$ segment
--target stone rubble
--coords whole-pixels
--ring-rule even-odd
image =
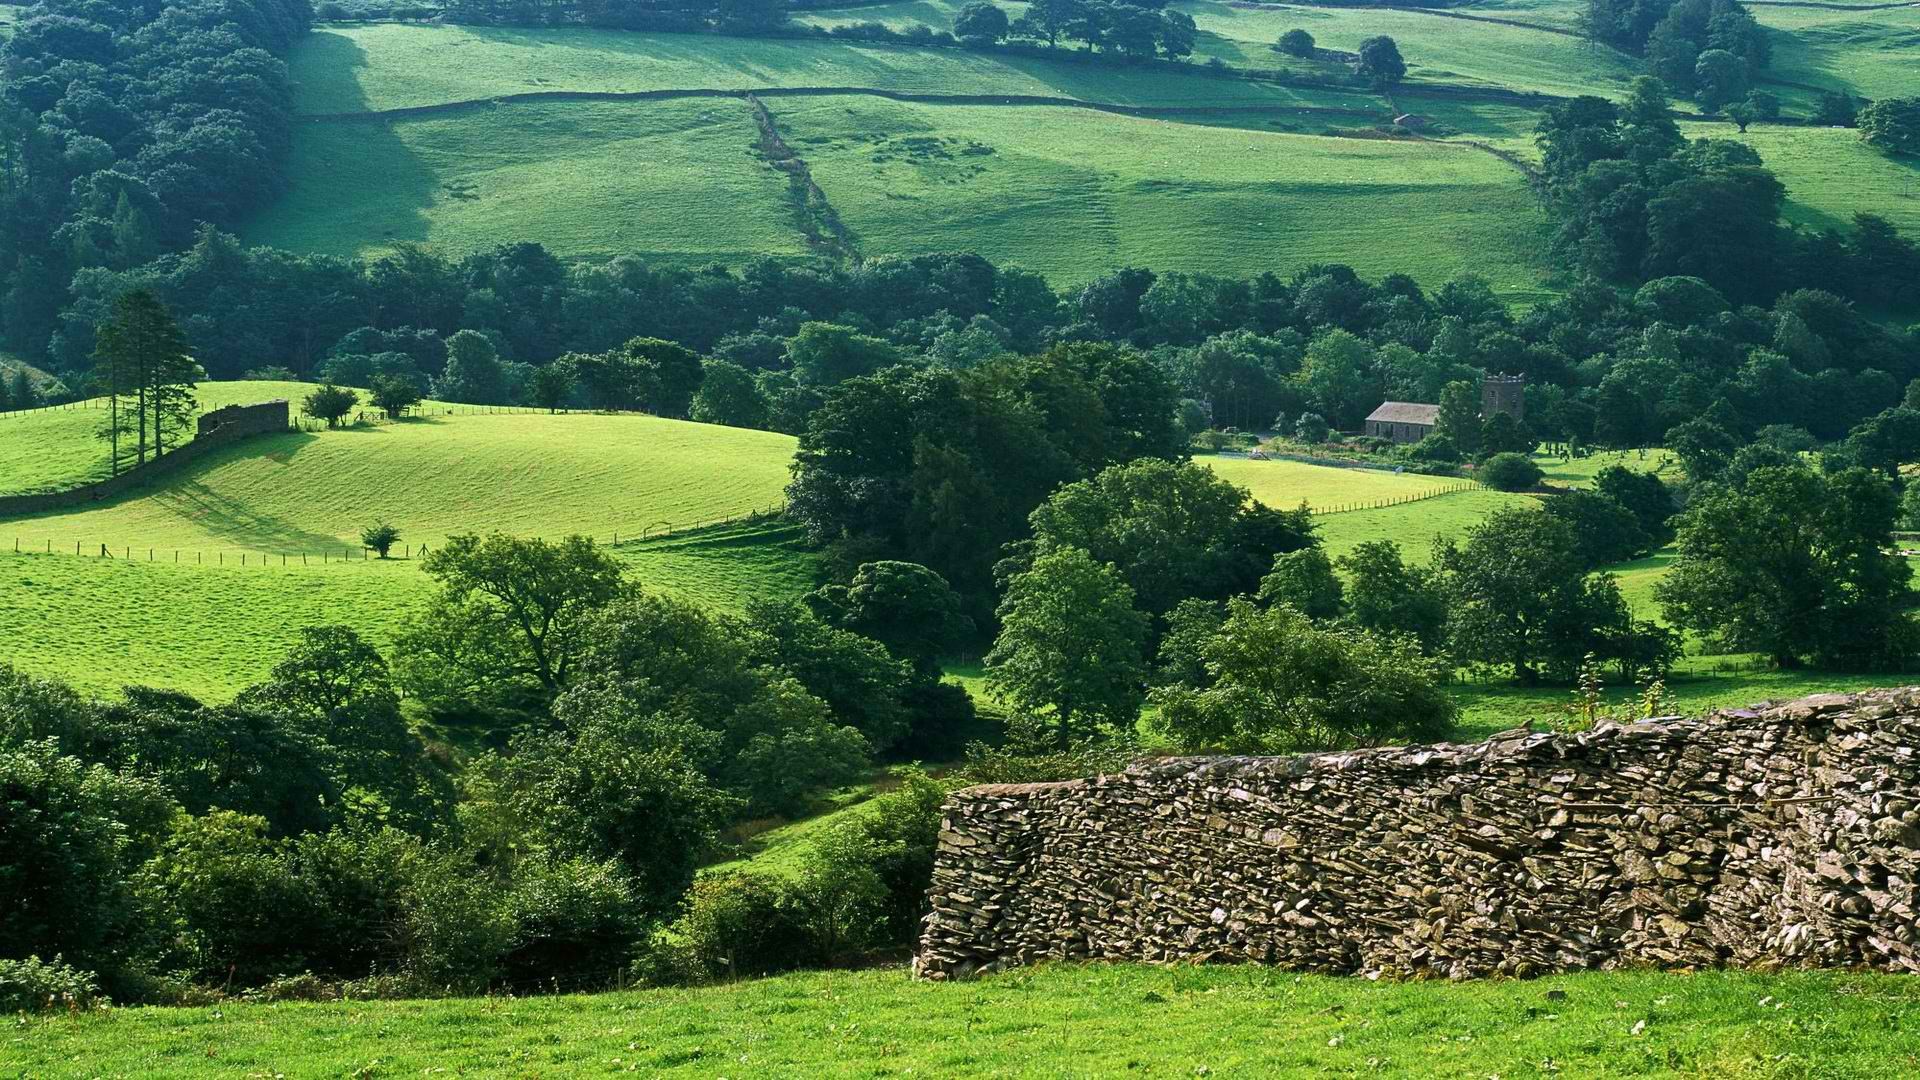
[[[1832,694],[1694,719],[1666,718],[1572,734],[1510,732],[1475,745],[1408,746],[1285,758],[1180,758],[1143,761],[1118,774],[1058,783],[980,786],[957,791],[947,804],[915,973],[940,980],[1049,959],[1271,963],[1303,971],[1459,978],[1629,966],[1851,966],[1920,973],[1920,687],[1847,696]]]

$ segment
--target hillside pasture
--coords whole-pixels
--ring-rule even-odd
[[[1180,0],[1170,6],[1192,15],[1201,34],[1194,51],[1197,59],[1217,58],[1235,67],[1271,67],[1297,63],[1270,48],[1285,31],[1299,27],[1313,35],[1318,48],[1353,52],[1365,38],[1383,34],[1394,38],[1408,66],[1407,83],[1445,83],[1572,96],[1580,93],[1621,96],[1631,79],[1642,72],[1638,60],[1571,35],[1547,30],[1449,17],[1416,10],[1235,4],[1216,0]]]
[[[235,553],[188,555],[177,564],[169,551],[113,551],[113,556],[13,553],[10,546],[0,551],[0,639],[9,643],[5,660],[35,675],[61,677],[86,690],[109,693],[128,683],[162,686],[221,701],[263,676],[307,626],[348,625],[384,649],[407,618],[424,608],[434,585],[413,559],[331,561],[250,557],[243,565]],[[612,552],[643,587],[723,610],[740,611],[749,600],[797,597],[815,585],[815,556],[806,550],[794,526],[771,525],[692,534],[644,543],[624,543]]]
[[[516,535],[556,537],[579,533],[600,538],[682,528],[780,505],[793,445],[791,436],[629,415],[440,414],[329,431],[264,436],[221,449],[148,490],[140,490],[91,507],[0,521],[0,537],[16,538],[29,550],[142,548],[274,555],[355,548],[361,528],[383,518],[399,527],[407,544],[438,544],[451,534],[497,530]]]
[[[317,29],[296,46],[288,62],[298,90],[296,110],[305,115],[355,113],[484,100],[511,94],[555,92],[630,93],[696,89],[853,88],[945,95],[1034,95],[1138,106],[1250,105],[1280,108],[1308,106],[1380,109],[1378,99],[1363,93],[1294,89],[1204,73],[1129,69],[1107,63],[1076,61],[1066,49],[1058,59],[900,46],[821,41],[590,30],[379,24]]]
[[[295,129],[291,191],[247,225],[246,240],[290,249],[350,256],[374,255],[406,241],[453,253],[486,249],[510,239],[536,238],[562,256],[603,258],[629,253],[657,262],[741,264],[762,255],[799,257],[807,250],[789,204],[786,178],[757,158],[758,134],[746,102],[733,98],[503,105],[485,109],[373,122],[302,124]]]
[[[1865,143],[1854,129],[1754,124],[1744,135],[1728,124],[1685,123],[1681,127],[1689,138],[1707,137],[1736,140],[1752,147],[1787,189],[1786,219],[1810,228],[1851,230],[1853,213],[1870,212],[1886,218],[1908,237],[1920,232],[1920,160],[1884,154]],[[1920,74],[1920,55],[1916,55],[1915,73]]]
[[[1826,7],[1775,6],[1754,6],[1749,11],[1761,25],[1778,32],[1771,35],[1772,59],[1766,78],[1842,90],[1867,98],[1913,95],[1920,86],[1920,7],[1849,11]],[[1769,85],[1785,97],[1787,91]]]
[[[58,491],[106,478],[110,469],[110,446],[100,435],[110,419],[105,399],[88,399],[66,405],[0,414],[0,495]],[[239,380],[203,383],[193,391],[201,412],[238,404],[252,404],[280,398],[290,399],[294,413],[299,414],[301,399],[315,387],[302,383]]]
[[[1337,1074],[1452,1078],[1501,1076],[1902,1077],[1920,1068],[1912,1031],[1920,1022],[1920,980],[1849,972],[1588,972],[1530,980],[1374,981],[1255,967],[1049,964],[960,982],[918,982],[901,967],[794,974],[689,990],[384,1002],[289,1003],[129,1009],[23,1019],[8,1033],[10,1057],[28,1075],[249,1076],[473,1074],[558,1076],[630,1071],[652,1076],[1175,1076],[1262,1077]]]
[[[1425,476],[1374,469],[1344,468],[1282,459],[1266,460],[1227,456],[1208,456],[1195,459],[1228,481],[1248,489],[1254,499],[1277,509],[1293,509],[1303,503],[1321,512],[1338,506],[1411,498],[1449,488],[1463,487],[1468,482],[1455,478]]]
[[[867,256],[970,249],[1000,263],[1026,267],[1063,283],[1084,282],[1116,266],[1135,265],[1246,276],[1269,270],[1283,273],[1317,262],[1346,262],[1370,277],[1403,271],[1432,286],[1467,269],[1483,273],[1506,295],[1533,296],[1544,281],[1544,215],[1517,170],[1473,148],[1430,143],[1346,139],[1229,129],[1039,106],[930,105],[845,96],[770,102],[774,116]]]
[[[1436,538],[1458,538],[1498,509],[1539,505],[1536,497],[1478,488],[1396,507],[1329,514],[1315,518],[1318,534],[1330,557],[1339,558],[1349,554],[1361,543],[1376,541],[1396,541],[1408,562],[1425,563],[1430,559]]]

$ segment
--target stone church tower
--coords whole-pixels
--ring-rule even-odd
[[[1506,413],[1521,421],[1525,421],[1525,406],[1524,395],[1525,377],[1521,375],[1498,375],[1490,374],[1484,378],[1482,386],[1482,406],[1481,415],[1483,419],[1498,413]]]

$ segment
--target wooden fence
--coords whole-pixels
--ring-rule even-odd
[[[1321,516],[1359,511],[1381,509],[1410,504],[1473,490],[1480,485],[1472,481],[1464,481],[1456,484],[1438,487],[1404,495],[1328,506],[1309,506],[1311,516]]]

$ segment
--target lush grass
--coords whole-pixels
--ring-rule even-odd
[[[814,841],[824,833],[844,823],[863,820],[875,812],[874,796],[898,787],[898,782],[883,774],[872,779],[827,793],[810,816],[790,821],[777,819],[748,822],[729,830],[728,839],[738,847],[734,857],[703,868],[702,873],[719,874],[747,871],[784,877],[798,877],[801,871],[804,857]]]
[[[1920,7],[1852,12],[1814,8],[1756,6],[1750,11],[1762,25],[1779,32],[1771,36],[1773,55],[1768,77],[1847,91],[1865,97],[1911,96],[1916,91],[1916,72],[1920,70]]]
[[[1366,469],[1340,468],[1287,460],[1258,460],[1242,457],[1201,456],[1195,459],[1225,479],[1248,489],[1254,498],[1275,508],[1291,509],[1304,503],[1320,511],[1344,505],[1365,504],[1412,497],[1467,485],[1460,479]],[[1416,509],[1409,504],[1399,508],[1411,514]]]
[[[8,660],[97,689],[140,681],[220,697],[261,676],[303,626],[344,622],[383,644],[432,589],[413,561],[365,561],[356,549],[359,528],[382,516],[402,528],[404,551],[458,532],[494,530],[553,538],[583,532],[605,543],[622,533],[616,553],[644,585],[720,607],[737,609],[756,596],[793,596],[814,585],[814,558],[793,526],[741,523],[635,542],[641,532],[683,528],[779,504],[793,441],[781,435],[643,417],[524,414],[446,415],[348,430],[266,436],[220,451],[150,488],[92,507],[0,523],[0,639],[9,643]],[[299,394],[299,384],[209,384],[202,397],[211,404]],[[29,429],[0,425],[0,461],[56,428]],[[81,409],[49,417],[99,416]]]
[[[1679,462],[1672,452],[1663,448],[1649,448],[1640,450],[1594,451],[1585,457],[1568,460],[1549,454],[1535,454],[1534,459],[1544,472],[1548,483],[1572,487],[1588,487],[1600,471],[1617,465],[1639,472],[1651,472],[1674,484],[1684,478]]]
[[[1852,214],[1865,211],[1887,218],[1908,237],[1920,233],[1920,160],[1884,155],[1861,140],[1857,130],[1756,124],[1743,136],[1730,124],[1683,124],[1687,136],[1737,140],[1754,148],[1787,189],[1786,219],[1812,228],[1852,230]],[[1915,52],[1914,83],[1909,90],[1920,93],[1920,52]]]
[[[1462,146],[1340,139],[1230,129],[1048,107],[909,104],[858,97],[831,97],[770,103],[788,140],[806,159],[862,251],[871,255],[972,249],[1000,263],[1024,266],[1065,282],[1083,281],[1123,264],[1248,276],[1266,270],[1284,272],[1317,262],[1346,262],[1369,276],[1402,271],[1432,285],[1464,270],[1484,273],[1505,293],[1532,293],[1544,278],[1543,214],[1517,171],[1489,155]]]
[[[109,448],[99,434],[109,420],[104,399],[90,399],[62,407],[0,413],[0,495],[62,490],[107,477],[109,470]],[[297,414],[300,399],[313,388],[309,384],[262,381],[205,382],[194,391],[202,411],[281,398],[290,398]]]
[[[407,241],[454,253],[488,248],[510,238],[537,238],[554,253],[570,257],[644,256],[651,261],[740,264],[760,255],[804,255],[805,241],[794,223],[785,176],[756,160],[757,131],[745,102],[724,98],[608,103],[519,104],[481,111],[371,123],[303,124],[295,129],[292,191],[247,226],[247,240],[302,251],[364,256]]]
[[[1497,509],[1538,504],[1534,497],[1480,489],[1471,490],[1397,507],[1330,514],[1315,518],[1319,535],[1331,558],[1347,555],[1362,542],[1385,540],[1397,541],[1409,562],[1423,562],[1429,560],[1436,537],[1457,538]]]
[[[1687,657],[1665,681],[1666,698],[1677,714],[1694,716],[1714,708],[1737,708],[1772,700],[1785,700],[1816,693],[1851,692],[1901,684],[1900,676],[1769,670],[1755,657],[1695,657]],[[1465,682],[1449,690],[1462,709],[1455,739],[1470,742],[1530,721],[1537,731],[1565,724],[1574,695],[1570,687],[1523,687],[1505,683]],[[1620,706],[1637,699],[1639,691],[1630,686],[1609,686],[1604,694],[1611,705]]]
[[[1379,100],[1363,94],[1297,90],[1196,73],[1143,72],[1109,64],[972,53],[966,51],[817,41],[563,29],[380,25],[317,30],[297,45],[289,61],[301,113],[325,114],[412,107],[542,91],[626,92],[699,89],[750,90],[783,87],[858,87],[917,93],[1046,95],[1142,106],[1236,104],[1340,106],[1379,110]]]
[[[124,1010],[21,1021],[7,1036],[9,1057],[24,1074],[42,1076],[460,1075],[563,1076],[631,1071],[658,1076],[1235,1076],[1377,1075],[1403,1077],[1905,1077],[1920,1067],[1912,1032],[1920,1022],[1920,980],[1852,973],[1585,973],[1528,981],[1394,983],[1298,974],[1256,967],[1166,968],[1135,965],[1048,965],[962,983],[916,983],[899,967],[853,972],[806,973],[702,989],[555,997]]]
[[[88,689],[109,691],[126,684],[162,685],[218,700],[263,677],[305,626],[350,625],[384,648],[407,616],[419,611],[431,594],[432,583],[411,560],[318,563],[249,556],[244,567],[233,552],[173,563],[169,552],[132,552],[134,558],[10,553],[0,551],[0,640],[7,643],[5,660],[37,675],[56,676]],[[621,546],[615,553],[643,586],[723,609],[738,610],[750,599],[794,597],[815,585],[815,562],[792,527],[765,527]]]
[[[1219,0],[1181,0],[1172,6],[1193,16],[1201,33],[1194,54],[1201,59],[1216,57],[1236,67],[1268,67],[1298,64],[1270,48],[1286,30],[1300,27],[1313,35],[1318,48],[1353,52],[1366,37],[1383,34],[1393,37],[1408,65],[1408,81],[1476,85],[1563,95],[1592,94],[1619,96],[1642,66],[1633,58],[1570,36],[1534,29],[1449,18],[1418,11],[1320,7],[1236,7]]]
[[[0,535],[32,550],[111,547],[209,552],[300,553],[355,547],[361,528],[380,518],[397,525],[406,545],[437,544],[456,533],[495,530],[554,538],[579,532],[600,539],[689,526],[779,505],[794,441],[785,435],[637,416],[516,414],[444,415],[338,430],[267,436],[222,449],[158,484],[93,507],[0,522]]]

